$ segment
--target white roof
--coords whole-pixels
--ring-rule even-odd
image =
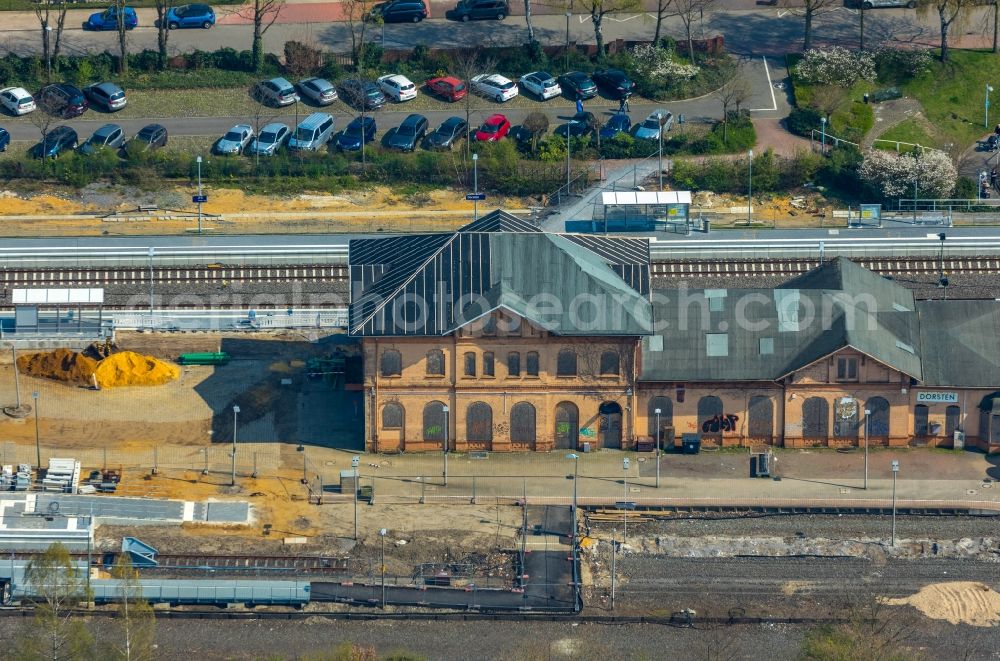
[[[692,200],[690,191],[619,191],[615,192],[602,192],[602,204],[606,206],[650,205],[663,204],[686,204],[690,205]]]
[[[19,100],[25,98],[32,98],[30,94],[24,88],[18,87],[10,87],[6,88],[0,89],[0,91],[7,92],[11,93],[15,98]]]
[[[102,304],[104,300],[104,288],[79,288],[75,289],[61,288],[41,289],[12,289],[12,303],[20,304]]]
[[[413,83],[410,80],[404,76],[400,74],[388,74],[390,75],[385,75],[378,78],[378,81],[391,81],[395,83],[400,86]]]

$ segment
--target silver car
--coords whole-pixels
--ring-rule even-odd
[[[233,126],[216,144],[216,154],[240,154],[253,137],[254,133],[251,126],[244,124]]]
[[[664,133],[672,128],[673,120],[673,114],[665,109],[657,109],[652,112],[642,123],[634,126],[633,131],[634,137],[642,139],[656,140],[660,138],[661,132],[661,126]]]
[[[79,147],[79,151],[84,154],[89,155],[96,153],[103,149],[108,149],[115,150],[123,147],[125,140],[125,134],[121,126],[114,124],[106,124],[97,129],[92,136]]]
[[[289,127],[285,124],[276,122],[268,124],[263,127],[258,135],[250,144],[245,152],[251,155],[260,155],[269,156],[274,154],[287,141],[290,131]]]
[[[279,77],[257,83],[252,90],[252,95],[254,99],[263,104],[279,107],[289,105],[299,101],[299,97],[291,83],[283,78]]]
[[[297,83],[296,87],[300,95],[308,99],[321,106],[333,103],[338,97],[335,87],[328,81],[324,79],[315,77],[311,77],[302,80]]]

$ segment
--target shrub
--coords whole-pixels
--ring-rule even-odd
[[[858,171],[861,178],[867,181],[885,198],[897,198],[907,194],[917,185],[920,196],[926,198],[947,198],[952,194],[958,174],[949,156],[943,152],[928,149],[918,156],[907,153],[899,154],[881,150],[871,150],[866,152]]]
[[[812,130],[821,128],[821,114],[812,108],[799,108],[797,107],[792,109],[788,117],[784,120],[786,129],[791,133],[802,136],[810,137]]]
[[[795,68],[795,73],[801,81],[810,84],[838,85],[844,87],[849,87],[859,80],[876,81],[875,58],[872,53],[867,51],[857,52],[838,46],[822,49],[811,49],[805,53],[801,60]]]

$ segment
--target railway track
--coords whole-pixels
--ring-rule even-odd
[[[751,276],[792,277],[808,271],[820,265],[820,259],[760,259],[738,258],[659,261],[651,263],[651,276],[656,277],[744,277]],[[890,276],[905,275],[934,275],[942,270],[947,274],[964,274],[979,275],[1000,274],[1000,258],[990,257],[946,258],[942,260],[932,257],[908,257],[904,258],[861,258],[853,261],[877,273]]]

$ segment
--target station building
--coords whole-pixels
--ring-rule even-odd
[[[351,296],[350,333],[362,337],[366,396],[366,443],[368,451],[477,450],[504,451],[634,447],[655,441],[679,443],[684,434],[696,434],[703,442],[724,445],[842,446],[869,443],[895,446],[964,444],[1000,450],[1000,302],[975,300],[915,300],[910,290],[844,259],[835,259],[774,289],[651,289],[648,242],[644,239],[549,233],[498,210],[454,232],[355,240],[350,245]]]

